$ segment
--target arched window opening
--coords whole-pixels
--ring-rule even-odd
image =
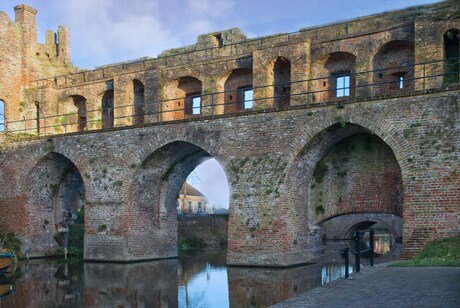
[[[447,86],[454,83],[459,83],[460,75],[460,31],[456,29],[452,29],[447,31],[443,36],[444,46],[444,56],[445,60],[444,65],[444,85]]]
[[[276,61],[274,65],[274,107],[285,107],[290,105],[291,81],[291,65],[290,61],[283,57],[279,57]]]
[[[3,100],[0,100],[0,131],[5,131],[5,105]]]
[[[134,122],[133,120],[134,125],[143,124],[145,120],[144,118],[145,116],[145,102],[144,87],[143,83],[138,80],[134,79],[133,82],[134,107]]]
[[[252,77],[252,70],[248,69],[235,69],[230,75],[227,79],[225,83],[225,112],[236,112],[242,110],[249,109],[253,109],[253,100]]]
[[[86,100],[87,99],[82,96],[78,95],[73,95],[75,96],[72,96],[74,106],[77,108],[77,119],[78,131],[83,131],[86,129],[87,125],[87,119],[86,104]]]
[[[102,127],[103,129],[108,128],[110,128],[114,127],[114,91],[112,90],[107,90],[104,94],[102,98]]]
[[[393,92],[398,92],[402,90],[412,90],[413,86],[414,70],[414,47],[413,42],[405,41],[391,41],[383,46],[376,54],[373,60],[374,78],[374,93],[378,95],[387,94]]]
[[[353,97],[355,96],[355,57],[353,54],[345,52],[336,52],[328,55],[323,68],[329,77],[320,80],[320,91],[317,95],[320,100],[324,99],[326,100],[331,99]]]
[[[202,83],[199,79],[192,77],[189,76],[185,77],[180,77],[178,84],[179,94],[184,100],[183,106],[185,116],[188,117],[194,116],[201,115],[202,111]]]

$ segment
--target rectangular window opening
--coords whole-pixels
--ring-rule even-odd
[[[343,97],[350,96],[350,76],[348,75],[344,75],[340,76],[337,76],[336,79],[336,97]]]
[[[196,97],[192,97],[192,113],[193,115],[197,115],[201,114],[201,96],[194,96]]]
[[[251,88],[247,89],[243,89],[243,108],[246,109],[252,109],[253,107],[253,89]]]

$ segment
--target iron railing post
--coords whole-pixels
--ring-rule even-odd
[[[370,266],[374,266],[374,230],[372,229],[369,231],[370,235],[369,239],[370,243]]]
[[[424,62],[423,67],[423,89],[425,92],[426,88],[426,65]]]
[[[356,272],[359,273],[360,271],[360,236],[360,231],[355,231],[354,235],[355,247],[355,253],[356,251],[355,258],[355,264]]]

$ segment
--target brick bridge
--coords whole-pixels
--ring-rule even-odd
[[[389,220],[402,219],[402,229],[394,232],[403,238],[403,255],[411,257],[432,239],[460,233],[459,207],[460,201],[459,41],[458,4],[446,3],[409,9],[258,40],[247,40],[237,29],[200,36],[197,44],[183,49],[167,51],[160,57],[79,72],[49,79],[32,79],[19,90],[20,103],[2,85],[6,130],[0,156],[0,228],[20,235],[32,256],[44,256],[56,250],[56,225],[67,211],[74,212],[84,205],[85,213],[84,257],[88,260],[129,261],[177,257],[177,224],[176,209],[178,192],[189,173],[201,162],[212,157],[224,167],[231,192],[228,247],[228,263],[236,265],[287,266],[314,261],[321,255],[323,227],[335,221],[343,227],[343,217],[351,215],[348,222],[361,223],[360,213]],[[28,25],[36,15],[30,7],[18,6],[16,21]],[[68,58],[54,55],[63,69]],[[380,28],[368,31],[377,21]]]

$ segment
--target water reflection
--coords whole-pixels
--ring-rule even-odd
[[[0,298],[0,307],[129,307],[133,306],[152,307],[266,307],[333,280],[344,276],[343,262],[337,253],[325,258],[325,263],[286,269],[226,267],[226,251],[218,252],[198,253],[174,259],[130,264],[94,263],[65,264],[40,260],[31,261],[28,265],[22,264],[13,278],[15,292],[5,297]]]

